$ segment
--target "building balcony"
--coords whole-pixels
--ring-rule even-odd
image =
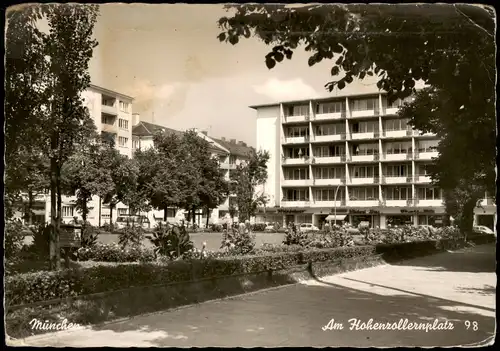
[[[313,180],[311,179],[303,179],[299,180],[282,180],[281,182],[282,186],[309,186],[313,184]]]
[[[316,186],[336,186],[341,185],[346,183],[345,178],[336,178],[332,179],[313,179],[313,185]]]
[[[382,159],[386,161],[403,161],[410,160],[413,158],[413,154],[410,152],[406,152],[408,153],[386,153],[384,154]]]
[[[308,136],[302,136],[298,137],[286,137],[282,139],[282,143],[285,144],[302,144],[307,143],[310,141],[310,137]]]
[[[118,109],[116,106],[102,105],[101,106],[101,112],[107,114],[114,116],[118,116]]]
[[[327,164],[344,163],[346,162],[346,158],[345,156],[325,157],[320,157],[316,156],[312,159],[312,163],[315,164]]]
[[[418,175],[416,176],[415,177],[415,182],[418,183],[431,183],[431,177],[427,175]]]
[[[103,123],[102,122],[101,127],[102,132],[110,133],[113,134],[117,134],[118,132],[118,128],[116,124],[109,124]]]
[[[335,120],[342,119],[346,118],[346,111],[341,111],[343,112],[331,113],[319,113],[315,114],[314,119],[315,120]]]
[[[320,200],[314,200],[313,198],[312,206],[319,207],[341,207],[346,206],[346,204],[345,200],[339,199],[336,200],[338,201],[328,200],[324,200],[326,201]]]
[[[413,178],[410,176],[383,176],[381,180],[381,183],[384,184],[399,184],[412,183]]]
[[[379,155],[377,154],[373,155],[373,154],[371,155],[352,155],[350,161],[355,162],[375,162],[379,160]]]
[[[350,180],[349,184],[352,185],[361,185],[378,184],[379,177],[352,177]]]
[[[313,141],[317,142],[321,142],[336,141],[346,140],[346,134],[344,133],[340,134],[324,135],[318,135],[314,136]]]
[[[282,160],[282,164],[285,165],[307,165],[311,162],[309,157],[303,157],[299,158],[283,158]]]
[[[438,157],[438,152],[436,151],[426,151],[420,152],[415,153],[415,159],[418,160],[431,160]]]
[[[295,116],[284,116],[283,121],[283,123],[293,123],[302,122],[306,122],[310,120],[310,116],[308,115],[299,115]]]
[[[299,201],[283,199],[281,202],[281,207],[288,208],[307,207],[309,207],[311,204],[312,203],[308,200]]]
[[[416,199],[415,202],[416,202],[416,206],[421,207],[437,207],[444,206],[443,200],[441,199],[430,200],[426,200]]]
[[[385,115],[397,115],[398,111],[399,111],[399,107],[388,107],[386,108],[385,109]]]
[[[350,114],[350,118],[367,117],[374,117],[379,116],[379,110],[377,109],[370,109],[372,110],[367,110],[351,111]]]
[[[350,207],[375,207],[380,205],[380,203],[378,199],[374,200],[356,200],[358,199],[352,200],[351,199],[347,202],[347,206]]]
[[[412,133],[409,134],[407,133],[412,131],[404,130],[385,130],[382,134],[383,137],[386,138],[400,138],[407,137],[412,135]]]
[[[390,207],[405,207],[410,206],[408,200],[391,200],[385,199],[384,202],[385,206]],[[411,202],[410,203],[411,205]]]
[[[374,139],[379,137],[379,132],[365,132],[363,133],[350,133],[350,140],[367,140]]]
[[[220,166],[221,169],[228,170],[233,170],[237,168],[236,164],[232,163],[221,163]]]
[[[415,131],[414,136],[417,137],[436,137],[438,136],[434,133],[429,132],[423,133],[422,133],[419,131]]]

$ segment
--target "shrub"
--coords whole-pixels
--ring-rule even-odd
[[[237,229],[234,227],[228,230],[224,230],[223,235],[222,243],[220,248],[225,250],[230,253],[238,255],[239,254],[248,254],[254,251],[255,245],[255,235],[252,235],[248,225],[246,228]]]
[[[256,223],[252,225],[252,231],[259,232],[264,232],[265,228],[266,228],[266,224],[264,223]]]
[[[283,242],[284,245],[296,245],[305,246],[309,243],[308,236],[308,235],[300,230],[301,229],[294,225],[292,225],[291,228],[288,228],[284,239]]]
[[[210,228],[212,232],[222,232],[223,228],[223,225],[217,224],[212,224]]]
[[[180,258],[187,252],[193,249],[193,244],[184,225],[179,226],[159,223],[155,228],[155,230],[152,235],[147,237],[155,247],[154,253],[158,256],[165,256],[171,259]]]
[[[82,247],[77,250],[77,256],[78,260],[83,261],[117,262],[152,262],[155,258],[155,254],[153,249],[147,248],[140,246],[124,247],[115,243],[109,244],[96,243],[93,247]]]
[[[4,233],[4,250],[5,259],[9,261],[16,258],[20,252],[24,244],[24,237],[25,239],[24,231],[25,229],[22,223],[18,221],[8,221],[5,226]]]
[[[145,238],[143,228],[136,226],[127,226],[119,233],[119,244],[123,247],[131,246],[134,247],[140,246],[144,238]]]
[[[91,225],[87,225],[82,227],[82,235],[81,246],[84,247],[93,247],[98,241],[98,236],[100,233],[100,229]]]

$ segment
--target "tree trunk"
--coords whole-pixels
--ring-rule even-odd
[[[112,232],[114,227],[113,222],[113,211],[114,205],[111,201],[109,205],[110,209],[110,229]]]
[[[56,252],[56,248],[58,240],[57,221],[57,201],[56,194],[57,190],[56,183],[56,172],[57,162],[53,157],[51,160],[50,193],[51,223],[50,237],[49,250],[49,260],[50,270],[55,270],[57,265],[56,264],[57,258]]]
[[[473,212],[476,205],[477,200],[478,199],[474,198],[466,201],[462,210],[462,212],[460,218],[459,227],[462,233],[463,235],[464,233],[466,240],[468,236],[468,235],[472,233],[473,222],[474,214]]]
[[[165,222],[167,221],[168,213],[168,205],[165,205],[164,208],[164,214],[163,218],[164,216],[163,221]]]
[[[33,214],[32,210],[33,206],[33,192],[30,190],[28,193],[28,224],[31,225],[33,224]]]
[[[196,215],[196,211],[195,208],[192,208],[192,214],[193,228],[196,221],[196,217],[195,219]]]
[[[99,198],[99,213],[98,226],[101,227],[101,206],[102,200],[100,195]]]
[[[206,211],[207,211],[206,227],[207,229],[209,225],[209,221],[210,213],[211,212],[209,208],[207,207]]]
[[[56,178],[57,200],[57,215],[56,230],[57,234],[56,249],[56,269],[59,270],[61,269],[61,264],[60,259],[61,261],[60,238],[61,229],[62,213],[62,204],[61,181],[61,170],[59,164],[57,164],[56,171]]]

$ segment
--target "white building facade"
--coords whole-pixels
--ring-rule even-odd
[[[398,117],[397,112],[402,100],[389,105],[385,93],[354,95],[317,100],[294,101],[251,107],[257,111],[257,149],[269,150],[268,180],[263,189],[271,201],[260,212],[257,220],[262,222],[299,223],[311,223],[319,227],[323,225],[327,216],[333,215],[339,224],[344,221],[356,225],[363,221],[374,227],[386,228],[388,224],[441,225],[444,220],[445,211],[442,191],[431,184],[427,167],[437,155],[437,146],[439,141],[435,135],[429,133],[423,134],[412,129],[407,120]],[[493,229],[496,225],[496,207],[485,200],[485,206],[475,210],[475,223],[481,222]]]

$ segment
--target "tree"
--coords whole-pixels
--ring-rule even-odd
[[[238,221],[243,222],[254,216],[259,206],[265,205],[267,199],[264,193],[260,193],[256,192],[258,186],[263,185],[267,179],[267,164],[270,158],[268,151],[257,151],[253,150],[250,155],[249,160],[238,165],[235,170],[231,172],[230,176],[231,182],[231,192],[235,194],[237,199]]]
[[[357,5],[314,5],[291,8],[285,5],[228,5],[227,9],[233,11],[232,17],[224,17],[219,20],[220,33],[217,39],[236,45],[241,37],[249,38],[252,34],[274,48],[265,56],[265,63],[270,70],[285,58],[291,59],[295,50],[302,48],[312,53],[307,62],[311,66],[325,59],[332,60],[331,76],[343,76],[324,85],[330,92],[336,87],[340,90],[357,79],[373,76],[378,78],[377,87],[386,91],[390,102],[398,98],[403,99],[416,93],[415,82],[423,82],[429,89],[417,95],[416,99],[400,112],[401,116],[410,117],[412,125],[416,128],[433,132],[440,136],[439,155],[432,173],[433,181],[445,190],[445,196],[459,190],[468,205],[460,207],[461,228],[470,232],[473,205],[486,191],[493,197],[495,182],[494,159],[495,138],[495,25],[493,9],[485,6],[455,4],[383,5]]]
[[[9,127],[6,131],[9,147],[14,150],[9,161],[11,167],[14,163],[18,148],[26,142],[28,152],[32,154],[42,154],[50,160],[51,224],[52,230],[50,256],[51,268],[60,269],[59,235],[61,218],[61,170],[64,163],[92,134],[95,128],[87,109],[83,104],[81,93],[87,88],[90,82],[88,71],[88,65],[97,42],[92,39],[92,32],[97,17],[98,7],[94,5],[72,5],[51,4],[47,5],[28,5],[10,11],[7,15],[9,30],[6,40],[8,48],[6,69],[9,82],[6,87],[6,117]],[[46,18],[50,29],[49,33],[43,33],[37,29],[37,21]],[[18,94],[22,94],[21,102]],[[21,42],[20,48],[15,47]]]

